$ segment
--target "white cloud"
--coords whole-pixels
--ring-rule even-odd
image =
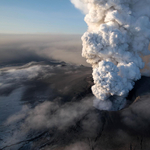
[[[149,8],[150,0],[132,0],[134,1],[126,0],[114,0],[116,1],[108,0],[82,0],[82,2],[88,4],[89,12],[86,16],[85,20],[88,25],[88,30],[82,37],[83,45],[82,56],[86,58],[88,63],[92,64],[93,70],[93,77],[95,85],[92,88],[93,93],[99,101],[104,101],[108,102],[114,95],[116,100],[110,100],[113,102],[111,110],[115,108],[120,108],[113,105],[114,104],[119,105],[123,104],[128,93],[134,86],[134,82],[140,79],[141,75],[140,71],[144,66],[141,56],[142,55],[144,56],[149,54],[148,48],[150,40],[150,17]],[[101,105],[107,103],[101,102],[97,103],[97,104],[101,103]],[[108,103],[109,109],[111,103]],[[120,98],[120,104],[118,102]],[[99,105],[97,108],[101,108]],[[118,96],[118,98],[115,97]]]
[[[88,9],[87,4],[84,3],[79,0],[70,0],[73,5],[74,3],[74,6],[85,14],[89,13],[88,12]]]

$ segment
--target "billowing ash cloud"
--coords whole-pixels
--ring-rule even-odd
[[[82,36],[83,45],[82,56],[86,58],[88,63],[92,64],[93,70],[93,77],[95,85],[91,88],[96,98],[94,102],[95,107],[101,109],[112,110],[116,110],[121,109],[124,105],[126,100],[125,99],[128,93],[133,87],[135,81],[141,78],[140,70],[145,66],[140,56],[149,55],[148,47],[150,39],[150,0],[80,0],[85,4],[86,4],[89,11],[85,18],[85,20],[89,27],[88,31]]]

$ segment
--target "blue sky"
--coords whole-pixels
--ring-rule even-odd
[[[83,14],[73,6],[73,4],[68,0],[0,0],[0,33],[56,33],[77,34],[81,34],[85,32],[87,28],[86,24],[84,21],[84,14]]]

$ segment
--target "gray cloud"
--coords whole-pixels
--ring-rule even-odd
[[[86,98],[79,102],[71,102],[61,106],[56,103],[47,101],[40,104],[34,108],[24,107],[23,107],[21,111],[14,115],[10,116],[7,120],[5,124],[7,126],[11,126],[8,128],[14,128],[11,136],[7,136],[7,138],[3,140],[5,144],[2,146],[13,144],[23,140],[27,139],[29,134],[30,135],[33,131],[40,131],[49,130],[53,130],[53,128],[57,128],[59,130],[53,133],[57,135],[59,131],[61,138],[61,132],[63,132],[63,134],[67,134],[67,131],[70,126],[76,126],[76,123],[81,121],[81,134],[80,132],[77,139],[78,141],[79,136],[84,137],[89,136],[87,137],[92,138],[97,136],[97,130],[98,132],[100,127],[101,129],[101,124],[98,120],[100,119],[97,114],[93,110],[91,98]],[[73,139],[75,139],[73,137],[69,137]],[[55,140],[58,141],[57,137]],[[33,132],[36,136],[35,132]],[[30,138],[32,137],[31,135]],[[71,132],[70,135],[71,136]]]
[[[50,77],[50,76],[55,74],[52,72],[53,68],[51,65],[45,65],[41,63],[40,64],[35,62],[32,62],[25,65],[18,67],[19,66],[11,67],[5,67],[0,69],[0,95],[6,95],[10,93],[12,91],[21,86],[25,83],[35,79],[35,78],[39,78],[40,79],[39,75],[43,77]]]
[[[54,59],[64,61],[68,63],[72,63],[80,65],[82,64],[87,66],[86,60],[82,58],[81,55],[82,44],[80,39],[81,35],[5,35],[1,34],[0,39],[0,54],[1,52],[0,59],[1,66],[2,64],[23,63],[27,63],[31,61],[48,61],[52,59]]]

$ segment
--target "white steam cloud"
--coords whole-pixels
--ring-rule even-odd
[[[80,0],[71,0],[71,3],[74,4],[75,7],[85,14],[87,14],[88,13],[88,9],[86,4],[85,4]]]
[[[87,32],[82,36],[83,45],[82,56],[86,58],[88,63],[92,64],[93,70],[93,74],[94,84],[95,84],[92,88],[93,93],[96,97],[96,100],[94,102],[94,106],[100,109],[111,110],[116,110],[121,109],[124,105],[126,100],[125,98],[130,90],[132,89],[136,80],[140,79],[141,75],[140,71],[144,66],[141,56],[149,54],[148,48],[150,40],[150,0],[80,0],[88,6],[89,11],[85,18],[86,23],[87,23],[89,28]]]

